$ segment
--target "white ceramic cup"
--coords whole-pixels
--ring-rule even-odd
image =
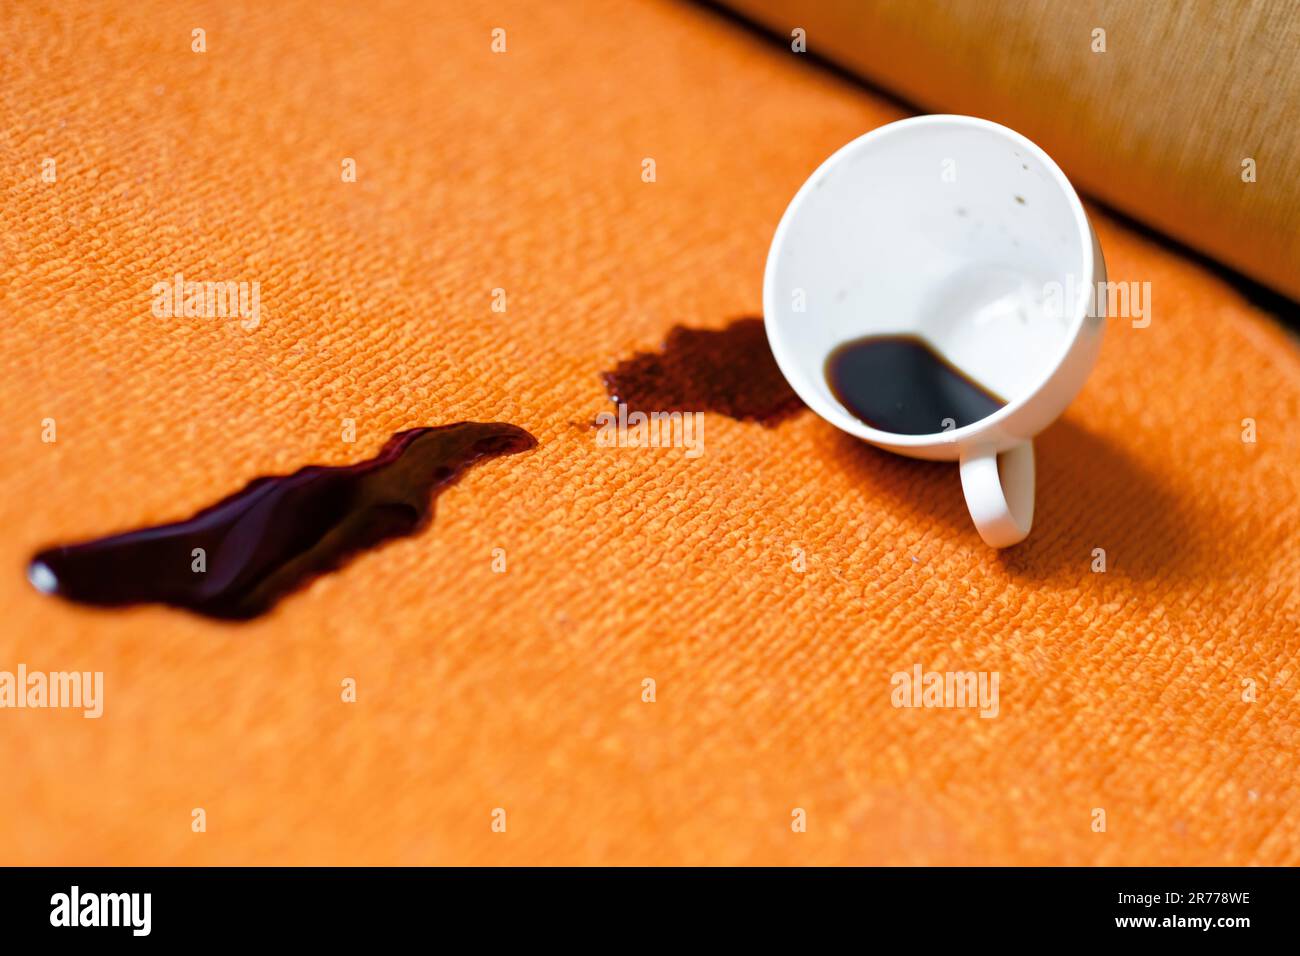
[[[839,149],[810,176],[789,204],[772,241],[765,271],[764,306],[767,336],[780,369],[804,402],[828,422],[881,448],[916,458],[958,460],[966,502],[981,537],[991,547],[1007,547],[1026,538],[1032,523],[1035,489],[1033,438],[1059,416],[1081,388],[1099,353],[1106,296],[1093,294],[1106,277],[1101,250],[1076,191],[1050,157],[1022,135],[990,121],[960,115],[930,115],[906,119],[877,128]],[[836,345],[872,334],[914,335],[1007,404],[983,419],[957,428],[953,419],[936,422],[933,434],[900,434],[878,430],[853,415],[832,393],[823,366]]]

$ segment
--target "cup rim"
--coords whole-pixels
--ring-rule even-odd
[[[764,324],[769,346],[784,377],[809,408],[832,425],[871,442],[902,448],[920,448],[961,442],[997,427],[1037,398],[1052,381],[1077,341],[1088,316],[1088,304],[1094,296],[1086,293],[1077,304],[1063,346],[1037,383],[1020,397],[980,420],[951,430],[916,435],[879,430],[822,400],[821,396],[804,394],[790,370],[803,367],[786,348],[777,334],[775,274],[777,260],[785,248],[790,223],[823,174],[862,148],[905,129],[926,125],[956,125],[983,129],[1001,134],[1040,160],[1064,195],[1074,218],[1081,251],[1081,278],[1090,289],[1096,271],[1092,228],[1076,190],[1054,160],[1039,146],[1019,132],[990,120],[961,114],[929,114],[897,120],[872,129],[838,148],[809,175],[787,206],[775,230],[766,261],[763,288]]]

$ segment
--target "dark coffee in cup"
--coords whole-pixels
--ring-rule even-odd
[[[851,414],[874,429],[895,434],[919,435],[938,433],[973,424],[1005,406],[1005,401],[954,367],[921,338],[910,335],[873,335],[845,342],[834,349],[825,361],[824,372],[833,395]]]

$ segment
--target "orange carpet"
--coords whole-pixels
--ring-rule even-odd
[[[1040,438],[1037,524],[1028,543],[1002,554],[984,548],[966,516],[956,468],[877,453],[806,413],[772,430],[711,415],[701,458],[673,449],[597,448],[589,420],[607,405],[597,374],[682,323],[709,328],[759,310],[762,265],[776,220],[805,176],[838,145],[898,115],[894,108],[703,11],[675,4],[150,3],[7,5],[0,17],[10,52],[0,63],[0,285],[5,326],[0,669],[103,670],[104,717],[63,710],[0,710],[0,863],[1300,864],[1296,653],[1300,648],[1300,363],[1294,343],[1216,276],[1097,215],[1112,279],[1152,282],[1151,326],[1110,321],[1098,369],[1064,419]],[[39,546],[186,516],[259,475],[368,457],[401,428],[469,419],[513,421],[540,438],[537,451],[480,465],[440,498],[433,528],[362,557],[249,625],[223,625],[157,607],[95,613],[35,593],[22,569]],[[1000,715],[891,707],[891,674],[914,667],[998,671]],[[261,282],[261,323],[152,315],[150,287],[179,272],[194,280]],[[342,159],[356,159],[357,182],[341,182]]]

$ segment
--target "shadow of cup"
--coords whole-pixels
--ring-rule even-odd
[[[889,500],[889,506],[912,512],[918,521],[940,526],[944,536],[956,536],[966,547],[990,560],[998,561],[1013,577],[1034,581],[1077,580],[1104,557],[1106,573],[1142,580],[1192,576],[1198,570],[1224,570],[1219,566],[1230,559],[1215,542],[1229,538],[1208,525],[1209,517],[1196,513],[1194,503],[1174,494],[1138,459],[1110,439],[1087,430],[1067,419],[1058,420],[1034,440],[1037,465],[1037,498],[1032,532],[1023,543],[998,552],[982,544],[967,511],[955,463],[914,460],[882,451],[826,424],[829,456],[870,494]]]

